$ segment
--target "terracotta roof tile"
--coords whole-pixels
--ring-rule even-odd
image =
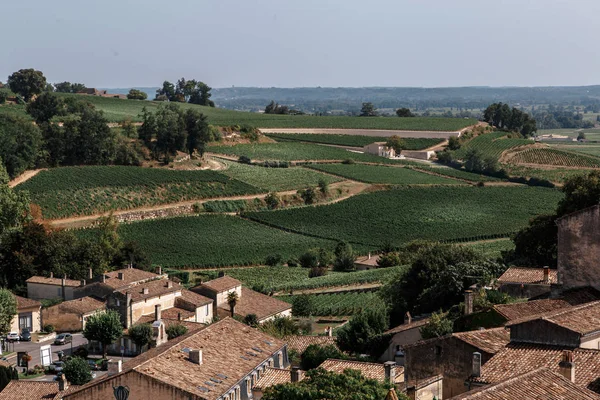
[[[498,283],[510,283],[533,284],[554,284],[558,283],[557,274],[557,269],[549,269],[549,282],[545,283],[544,280],[544,268],[509,267],[498,279]]]
[[[17,302],[17,309],[22,309],[36,307],[41,307],[41,303],[39,301],[15,295],[14,296]]]
[[[560,299],[544,299],[540,300],[535,300],[524,302],[508,304],[495,305],[494,308],[497,312],[503,316],[509,321],[525,318],[536,315],[572,307],[567,301]]]
[[[508,344],[510,340],[510,332],[502,326],[501,328],[497,328],[464,332],[454,333],[451,335],[469,344],[490,354],[495,354]]]
[[[374,379],[384,383],[385,379],[385,368],[383,364],[364,362],[353,361],[333,359],[326,359],[319,367],[331,372],[340,374],[347,369],[359,370],[363,376],[370,379]],[[396,366],[396,383],[399,383],[403,382],[404,376],[404,368],[401,366]]]
[[[429,322],[429,318],[425,318],[417,321],[413,321],[409,324],[402,324],[395,327],[385,332],[385,334],[394,334],[406,331],[411,329],[418,328],[425,325]]]
[[[54,278],[39,276],[33,276],[26,280],[27,283],[33,283],[50,285],[61,286],[63,279],[59,278]],[[81,283],[79,280],[65,279],[65,286],[70,287],[79,287]]]
[[[114,289],[120,288],[126,286],[154,279],[161,277],[161,275],[156,274],[152,272],[142,270],[135,268],[126,268],[122,269],[104,273],[105,278],[103,283]],[[123,279],[119,279],[119,275],[121,272]]]
[[[329,336],[321,336],[299,335],[293,335],[282,338],[288,345],[288,350],[294,350],[301,355],[307,348],[309,346],[314,344],[315,345],[323,346],[330,345],[337,347],[336,338]]]
[[[558,373],[546,368],[540,368],[505,380],[495,384],[486,386],[451,398],[451,400],[514,400],[533,399],[556,400],[600,400],[600,395],[589,390],[576,385]]]
[[[509,378],[525,373],[537,368],[545,367],[555,372],[559,372],[559,364],[562,359],[564,348],[557,346],[553,346],[518,344],[509,344],[485,363],[481,369],[481,376],[472,381],[483,383],[497,383]],[[575,384],[581,387],[585,387],[599,393],[600,385],[597,381],[600,376],[600,350],[578,349],[573,350],[573,359],[575,366]]]
[[[188,328],[188,333],[196,332],[207,327],[206,324],[194,322],[175,319],[162,317],[162,321],[165,325],[165,329],[172,325],[182,325]],[[149,314],[141,317],[135,324],[146,323],[150,323],[154,322],[154,314]]]
[[[181,315],[181,319],[185,319],[193,317],[195,314],[195,312],[189,311],[185,309],[177,307],[172,307],[161,312],[161,318],[172,319],[177,320]]]
[[[105,309],[106,305],[105,302],[96,299],[92,297],[87,296],[77,299],[63,302],[57,305],[50,307],[52,308],[56,307],[62,312],[68,313],[83,314],[91,313],[92,312]]]
[[[202,283],[202,286],[209,289],[214,292],[218,293],[234,288],[243,284],[238,280],[229,276],[225,275],[225,276],[209,281]]]
[[[238,300],[235,310],[235,314],[244,317],[249,314],[256,314],[259,321],[291,309],[291,304],[249,289],[242,287],[241,291],[242,293]],[[230,312],[229,306],[225,304],[219,307],[222,315],[229,315],[226,313]]]
[[[30,381],[22,380],[12,380],[4,389],[0,394],[0,398],[3,400],[22,400],[61,399],[63,395],[67,394],[78,389],[81,386],[71,386],[65,391],[60,392],[58,389],[58,382],[52,382]]]
[[[258,390],[263,391],[267,388],[279,384],[283,384],[291,382],[291,371],[288,369],[281,369],[268,367],[254,385],[253,390]]]
[[[578,305],[595,301],[600,300],[600,291],[594,288],[590,287],[585,287],[581,288],[573,289],[562,292],[560,298],[566,301],[572,305]]]
[[[167,279],[156,279],[132,286],[128,286],[115,291],[123,294],[130,293],[132,297],[132,302],[137,302],[171,293],[177,292],[182,290],[182,286],[179,284]],[[148,289],[148,293],[144,293],[144,289]]]
[[[175,300],[177,301],[181,301],[186,303],[197,308],[207,304],[212,304],[214,300],[193,292],[186,289],[182,289],[181,292],[182,295]]]
[[[512,326],[521,323],[541,319],[557,325],[582,335],[586,335],[600,331],[600,301],[598,301],[558,310],[556,311],[537,315],[533,317],[517,320],[510,323],[506,326]]]

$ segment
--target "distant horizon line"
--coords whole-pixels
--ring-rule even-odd
[[[293,86],[240,86],[218,87],[214,87],[211,89],[234,89],[232,88],[246,89],[250,88],[255,89],[509,89],[532,88],[575,88],[600,87],[600,83],[592,85],[551,85],[529,86],[508,85],[502,86],[475,85],[469,86],[410,86]],[[99,86],[96,88],[105,90],[114,89],[150,89],[159,88],[162,86],[125,86],[121,87],[117,86],[110,87],[106,86]]]

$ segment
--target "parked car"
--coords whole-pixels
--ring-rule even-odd
[[[61,373],[64,367],[65,367],[65,363],[61,361],[56,361],[49,365],[49,370],[57,373]]]
[[[56,336],[54,343],[56,345],[62,345],[73,342],[72,341],[72,335],[68,333],[63,333]]]
[[[30,331],[28,328],[25,328],[21,330],[20,341],[31,341],[32,339]]]
[[[20,339],[18,332],[11,332],[7,334],[6,339],[7,342],[12,342],[19,341]]]

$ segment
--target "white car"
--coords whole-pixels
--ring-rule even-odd
[[[7,334],[6,339],[8,342],[12,342],[19,341],[20,339],[19,333],[17,332],[11,332]]]

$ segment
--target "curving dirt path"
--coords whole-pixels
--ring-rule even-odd
[[[48,168],[41,168],[43,169],[29,170],[28,170],[23,173],[9,182],[8,185],[11,189],[18,185],[30,179],[36,175],[40,172],[47,169]]]

